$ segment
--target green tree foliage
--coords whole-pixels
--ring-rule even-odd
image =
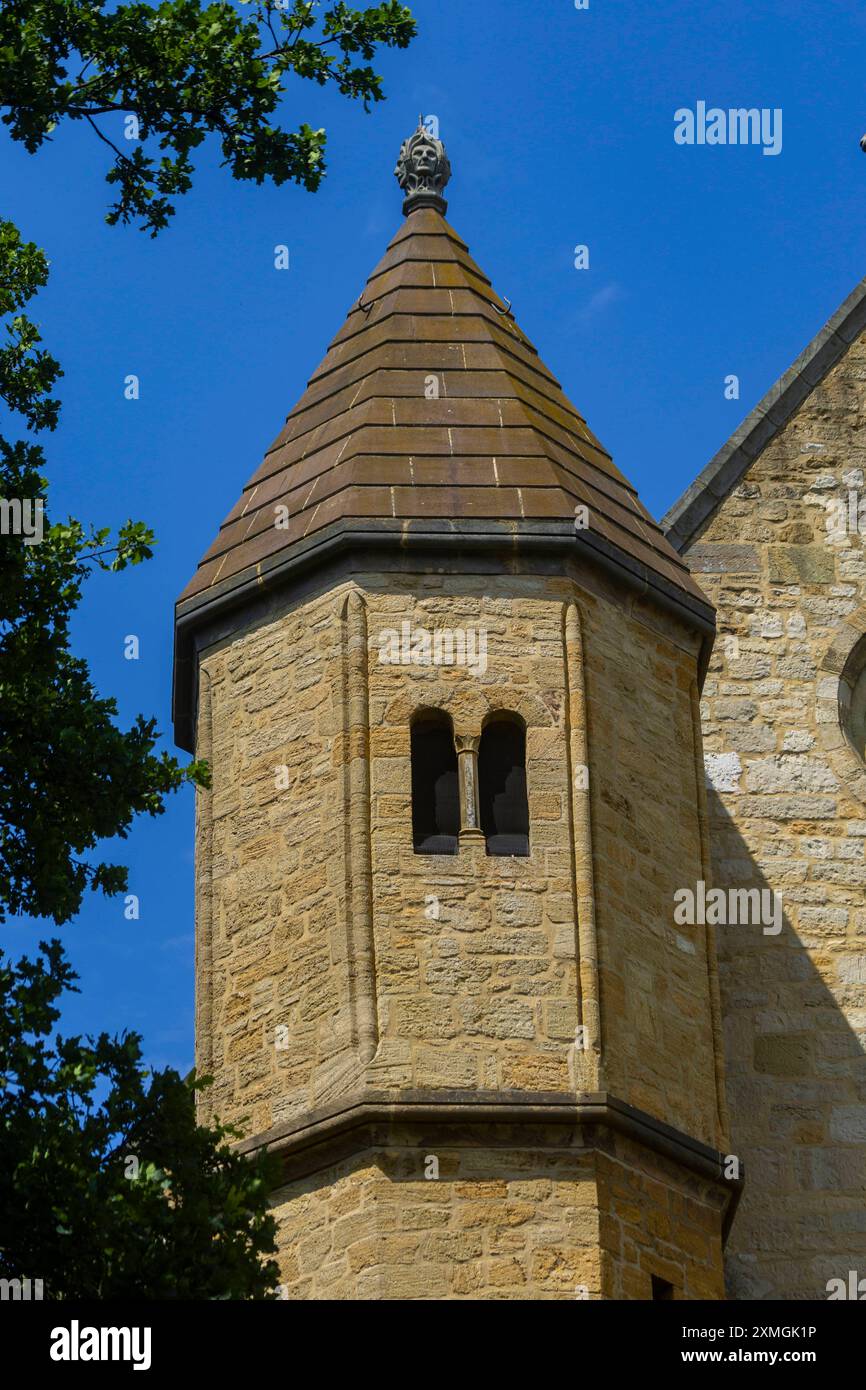
[[[195,1124],[194,1093],[205,1081],[185,1083],[174,1070],[147,1073],[142,1063],[138,1035],[90,1038],[50,1036],[59,1015],[56,1000],[76,979],[57,941],[42,944],[39,959],[13,964],[0,953],[0,1211],[2,1218],[0,1277],[42,1279],[46,1299],[267,1298],[279,1276],[272,1259],[275,1225],[268,1209],[268,1193],[276,1181],[271,1159],[250,1160],[229,1149],[236,1132],[226,1127],[206,1128]]]
[[[369,64],[378,47],[406,48],[416,30],[409,8],[393,0],[360,9],[341,3],[324,6],[316,0],[246,0],[239,8],[229,3],[200,4],[200,0],[165,0],[161,5],[121,4],[107,13],[103,0],[4,0],[0,14],[0,111],[13,137],[34,153],[65,120],[86,122],[110,151],[108,181],[118,192],[107,221],[134,221],[155,235],[176,210],[171,199],[190,190],[193,172],[192,153],[210,133],[219,139],[223,162],[239,180],[293,180],[315,191],[325,171],[325,132],[303,123],[294,131],[283,130],[274,120],[288,80],[293,76],[332,85],[347,98],[361,100],[366,108],[383,98],[382,81]],[[113,115],[135,117],[137,140],[116,142],[106,133],[104,118]]]
[[[19,312],[48,280],[48,265],[44,254],[32,243],[22,243],[19,231],[11,222],[3,221],[0,225],[0,317],[6,318],[5,329],[9,340],[0,346],[0,397],[10,409],[23,415],[27,426],[33,430],[56,427],[61,403],[50,394],[61,371],[59,363],[45,351],[36,346],[42,341],[37,326]]]

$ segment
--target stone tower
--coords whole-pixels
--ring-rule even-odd
[[[214,789],[199,795],[197,822],[197,1065],[217,1078],[204,1103],[224,1119],[244,1121],[247,1151],[267,1144],[282,1157],[283,1185],[274,1193],[283,1280],[290,1298],[723,1297],[722,1246],[739,1188],[724,1168],[727,1149],[717,975],[711,928],[673,926],[674,892],[709,875],[698,699],[714,631],[713,609],[444,217],[445,148],[419,124],[397,162],[406,217],[293,412],[221,528],[177,606],[175,715],[178,743],[211,762]],[[439,836],[418,841],[421,791],[432,785]],[[498,833],[524,789],[529,823],[517,837]],[[507,781],[495,781],[503,747],[512,749]],[[415,744],[433,728],[423,767]]]

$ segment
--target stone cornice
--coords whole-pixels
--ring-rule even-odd
[[[605,1092],[571,1094],[521,1091],[494,1092],[440,1089],[396,1092],[362,1091],[237,1143],[236,1151],[251,1155],[264,1149],[280,1157],[282,1183],[306,1176],[376,1144],[391,1142],[398,1127],[469,1137],[477,1145],[479,1128],[499,1130],[498,1145],[518,1134],[535,1147],[551,1147],[551,1139],[545,1144],[539,1131],[548,1130],[556,1137],[557,1146],[594,1147],[598,1130],[619,1134],[714,1185],[725,1198],[723,1234],[726,1238],[742,1191],[743,1175],[735,1180],[724,1177],[725,1154]]]
[[[564,575],[584,564],[597,568],[699,632],[702,638],[700,681],[705,673],[715,631],[714,610],[590,530],[576,531],[571,523],[559,521],[511,521],[435,520],[423,521],[375,520],[341,522],[263,563],[176,605],[173,711],[176,743],[191,752],[194,747],[197,676],[197,639],[207,629],[209,643],[242,629],[278,590],[302,593],[341,582],[354,573],[394,571],[414,574],[435,567],[437,573],[457,574],[519,572],[522,564],[530,564],[536,572]]]

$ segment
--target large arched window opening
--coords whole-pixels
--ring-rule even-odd
[[[457,854],[460,823],[458,771],[452,723],[449,717],[440,711],[425,711],[414,719],[411,728],[412,820],[414,852],[418,854]]]
[[[529,852],[529,816],[527,794],[525,725],[518,715],[502,713],[490,717],[483,730],[478,754],[478,772],[481,828],[486,840],[488,854],[499,856],[527,856]]]

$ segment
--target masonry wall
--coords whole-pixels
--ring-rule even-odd
[[[605,1085],[617,1095],[710,1144],[719,1142],[711,993],[712,966],[702,928],[672,929],[673,893],[701,873],[690,685],[694,680],[696,638],[598,591],[580,593],[578,640],[569,656],[565,632],[575,589],[564,581],[519,577],[453,581],[421,577],[407,598],[405,580],[368,579],[360,596],[348,588],[324,595],[210,653],[202,662],[199,752],[213,764],[214,791],[200,794],[198,829],[198,1027],[200,1065],[218,1076],[210,1104],[260,1131],[358,1086],[572,1089]],[[458,733],[479,734],[486,713],[504,707],[526,719],[532,854],[527,859],[497,859],[464,844],[456,857],[415,856],[411,842],[409,727],[414,710],[430,706],[448,710]],[[379,661],[383,637],[408,617],[414,627],[485,630],[486,668],[401,666]],[[599,1036],[576,1048],[576,1029],[593,988],[600,997]],[[580,955],[590,916],[598,962],[595,986]],[[368,886],[358,842],[369,841]]]
[[[288,1299],[539,1300],[652,1299],[654,1277],[669,1284],[673,1299],[715,1299],[724,1297],[719,1190],[624,1138],[593,1134],[600,1147],[536,1127],[493,1145],[482,1134],[456,1139],[394,1127],[388,1140],[278,1189],[273,1195],[283,1296]]]
[[[387,1147],[366,1152],[275,1192],[281,1276],[288,1299],[553,1299],[598,1298],[601,1293],[601,1256],[592,1153],[541,1152],[516,1145],[500,1149],[468,1148],[448,1142],[417,1146],[402,1145],[397,1134]],[[428,1157],[437,1159],[438,1177],[425,1178]]]
[[[328,1079],[317,1081],[317,1068],[335,1058],[352,1058],[346,1015],[349,994],[346,947],[341,761],[342,714],[339,680],[332,682],[327,673],[341,670],[341,632],[329,602],[293,613],[213,652],[201,666],[197,751],[212,764],[213,790],[198,793],[196,849],[196,1040],[198,1068],[216,1079],[200,1099],[205,1114],[243,1122],[247,1133],[259,1132],[302,1111],[318,1093],[327,1099]]]
[[[645,1300],[660,1296],[653,1286],[654,1278],[670,1286],[666,1296],[674,1300],[713,1300],[725,1298],[722,1223],[723,1192],[720,1187],[654,1154],[622,1135],[609,1136],[596,1156],[595,1173],[602,1260],[603,1298]]]
[[[212,762],[213,790],[199,794],[197,837],[197,1064],[217,1077],[204,1108],[259,1135],[347,1095],[447,1088],[451,1091],[609,1092],[706,1144],[722,1146],[713,953],[704,927],[672,925],[674,892],[703,874],[694,689],[699,640],[693,632],[595,578],[585,584],[526,575],[464,577],[380,575],[346,584],[301,603],[207,651],[201,662],[198,754]],[[449,1297],[569,1296],[573,1284],[602,1290],[598,1234],[587,1227],[580,1166],[537,1172],[531,1152],[502,1163],[482,1147],[468,1178],[481,1189],[432,1187],[421,1178],[391,1172],[387,1152],[364,1175],[356,1166],[314,1179],[280,1208],[286,1281],[299,1297],[362,1296],[432,1271]],[[482,845],[461,843],[457,856],[417,856],[412,849],[410,723],[416,710],[446,709],[459,736],[478,737],[489,712],[509,709],[526,721],[531,854],[526,858],[488,858]],[[415,629],[485,633],[486,654],[472,665],[409,666],[380,659],[405,620]],[[607,1250],[606,1285],[619,1296],[646,1296],[648,1265],[626,1246]],[[607,1177],[603,1205],[608,1233],[621,1230],[620,1191]],[[506,1215],[513,1194],[531,1207],[517,1242]],[[709,1287],[706,1277],[680,1273],[678,1287]],[[659,1210],[658,1237],[674,1213],[666,1198]],[[464,1202],[490,1222],[465,1226]],[[655,1196],[630,1192],[640,1207],[656,1210]]]
[[[600,603],[585,605],[585,633],[588,741],[592,783],[591,812],[600,978],[604,1084],[614,1094],[717,1148],[725,1144],[715,952],[711,931],[699,923],[677,926],[674,922],[675,893],[704,875],[698,769],[702,760],[696,701],[697,640],[645,610],[631,616]]]
[[[717,1139],[707,957],[700,929],[671,930],[671,904],[685,864],[698,871],[700,852],[689,677],[694,680],[696,642],[690,635],[623,611],[622,600],[585,590],[578,599],[585,700],[579,716],[571,705],[564,616],[575,590],[563,581],[522,578],[449,581],[426,577],[413,604],[387,580],[366,589],[370,676],[373,885],[380,1040],[371,1074],[377,1084],[561,1090],[598,1082],[574,1047],[582,989],[578,897],[591,892],[599,962],[601,1074],[611,1091],[712,1143]],[[526,720],[531,853],[528,859],[490,859],[482,846],[462,845],[457,857],[418,857],[411,849],[409,721],[418,707],[442,708],[451,714],[457,734],[479,735],[486,715],[498,709],[514,710]],[[413,627],[483,629],[487,636],[487,669],[481,674],[454,667],[397,667],[376,661],[377,642],[408,615]],[[570,721],[583,721],[590,791],[573,792],[581,760]],[[585,811],[592,863],[576,866],[575,822]]]
[[[866,905],[866,786],[863,765],[840,728],[840,674],[866,627],[866,558],[858,529],[830,536],[853,491],[862,502],[866,449],[866,342],[861,338],[807,399],[785,429],[768,445],[685,554],[694,573],[718,609],[719,634],[703,700],[715,883],[724,886],[761,886],[782,894],[784,927],[778,936],[744,925],[718,929],[733,1150],[747,1162],[746,1190],[728,1247],[729,1293],[748,1298],[824,1298],[828,1279],[866,1270]]]

